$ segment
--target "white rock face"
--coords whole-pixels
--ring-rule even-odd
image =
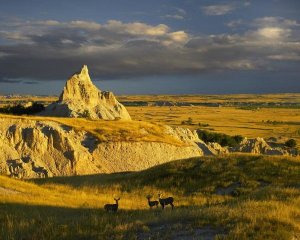
[[[58,101],[47,106],[45,110],[38,115],[48,116],[71,117],[83,117],[93,119],[103,119],[107,120],[122,119],[130,120],[131,118],[125,107],[117,101],[115,97],[112,92],[107,92],[99,90],[92,82],[89,75],[87,66],[84,65],[80,72],[74,75],[67,81],[62,93],[61,94]]]
[[[40,121],[0,118],[0,173],[12,175],[18,177],[35,177],[56,176],[77,175],[101,173],[108,173],[124,171],[136,171],[174,160],[203,156],[203,152],[197,146],[193,141],[185,140],[186,146],[181,147],[159,142],[108,142],[98,143],[97,139],[92,135],[84,131],[73,130],[73,128],[50,121]]]
[[[232,149],[233,152],[241,152],[257,154],[276,155],[290,155],[290,154],[287,150],[280,148],[273,148],[262,138],[258,137],[254,139],[250,139],[244,138],[237,148]]]
[[[229,152],[228,148],[224,147],[223,147],[219,144],[215,142],[211,142],[213,143],[208,143],[207,145],[209,150],[211,151],[213,155],[219,155],[228,154]]]

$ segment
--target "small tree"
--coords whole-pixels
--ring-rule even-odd
[[[190,116],[186,122],[188,125],[192,125],[193,123],[193,121],[191,117]]]
[[[285,146],[292,148],[295,148],[297,146],[297,142],[293,139],[290,139],[285,142]]]

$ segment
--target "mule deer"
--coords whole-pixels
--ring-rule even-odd
[[[173,210],[174,208],[174,203],[173,205],[174,199],[173,197],[161,198],[161,194],[158,194],[159,202],[161,205],[163,210],[165,206],[170,204],[172,208]]]
[[[119,198],[114,198],[114,199],[116,202],[116,204],[106,204],[105,203],[104,208],[107,212],[111,211],[112,212],[117,212],[118,208],[118,201],[121,199]]]
[[[31,163],[32,167],[32,170],[41,178],[47,178],[48,176],[48,172],[44,167],[36,166],[35,167],[35,162],[32,161]]]
[[[151,201],[149,200],[153,197],[149,195],[146,197],[148,200],[148,204],[150,208],[154,207],[154,206],[158,207],[159,202],[155,200],[156,201]]]
[[[8,165],[8,167],[10,174],[11,177],[21,178],[25,177],[24,176],[25,171],[23,167],[23,163],[18,161],[20,160],[18,159],[14,159],[16,160],[8,160],[6,161]]]

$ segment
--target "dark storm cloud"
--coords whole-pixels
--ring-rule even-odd
[[[14,79],[0,78],[0,83],[10,83],[8,84],[15,83],[19,83],[32,85],[34,84],[38,84],[38,82],[32,81],[25,81],[22,79]]]
[[[12,83],[13,79],[26,78],[40,81],[47,80],[60,80],[70,75],[70,71],[77,70],[82,64],[88,64],[94,77],[98,79],[104,78],[108,79],[157,75],[165,75],[208,72],[212,72],[229,69],[234,70],[250,70],[260,68],[270,69],[282,66],[277,62],[300,61],[299,32],[299,24],[293,20],[273,18],[272,17],[257,19],[250,25],[249,30],[241,34],[226,34],[194,36],[182,31],[172,31],[168,26],[161,24],[155,26],[137,22],[128,23],[112,20],[104,24],[94,22],[82,21],[59,22],[54,20],[44,21],[25,21],[0,22],[0,82],[8,81]]]

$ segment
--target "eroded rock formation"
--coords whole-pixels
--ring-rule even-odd
[[[129,114],[124,106],[118,102],[113,93],[99,90],[92,82],[86,65],[84,65],[79,73],[74,74],[66,83],[64,88],[57,102],[53,103],[46,107],[45,111],[44,111],[38,115],[48,116],[71,117],[81,117],[93,119],[104,119],[108,120],[121,119],[129,120],[131,119]]]
[[[166,126],[166,134],[170,134],[184,142],[186,146],[177,146],[161,142],[101,142],[88,132],[76,130],[70,127],[50,121],[39,121],[19,119],[0,118],[0,173],[8,174],[17,177],[40,177],[68,175],[76,175],[140,170],[144,169],[173,160],[202,156],[203,153],[192,140],[188,140],[194,135],[188,129],[187,133],[188,137],[183,137],[185,130],[171,130]]]

